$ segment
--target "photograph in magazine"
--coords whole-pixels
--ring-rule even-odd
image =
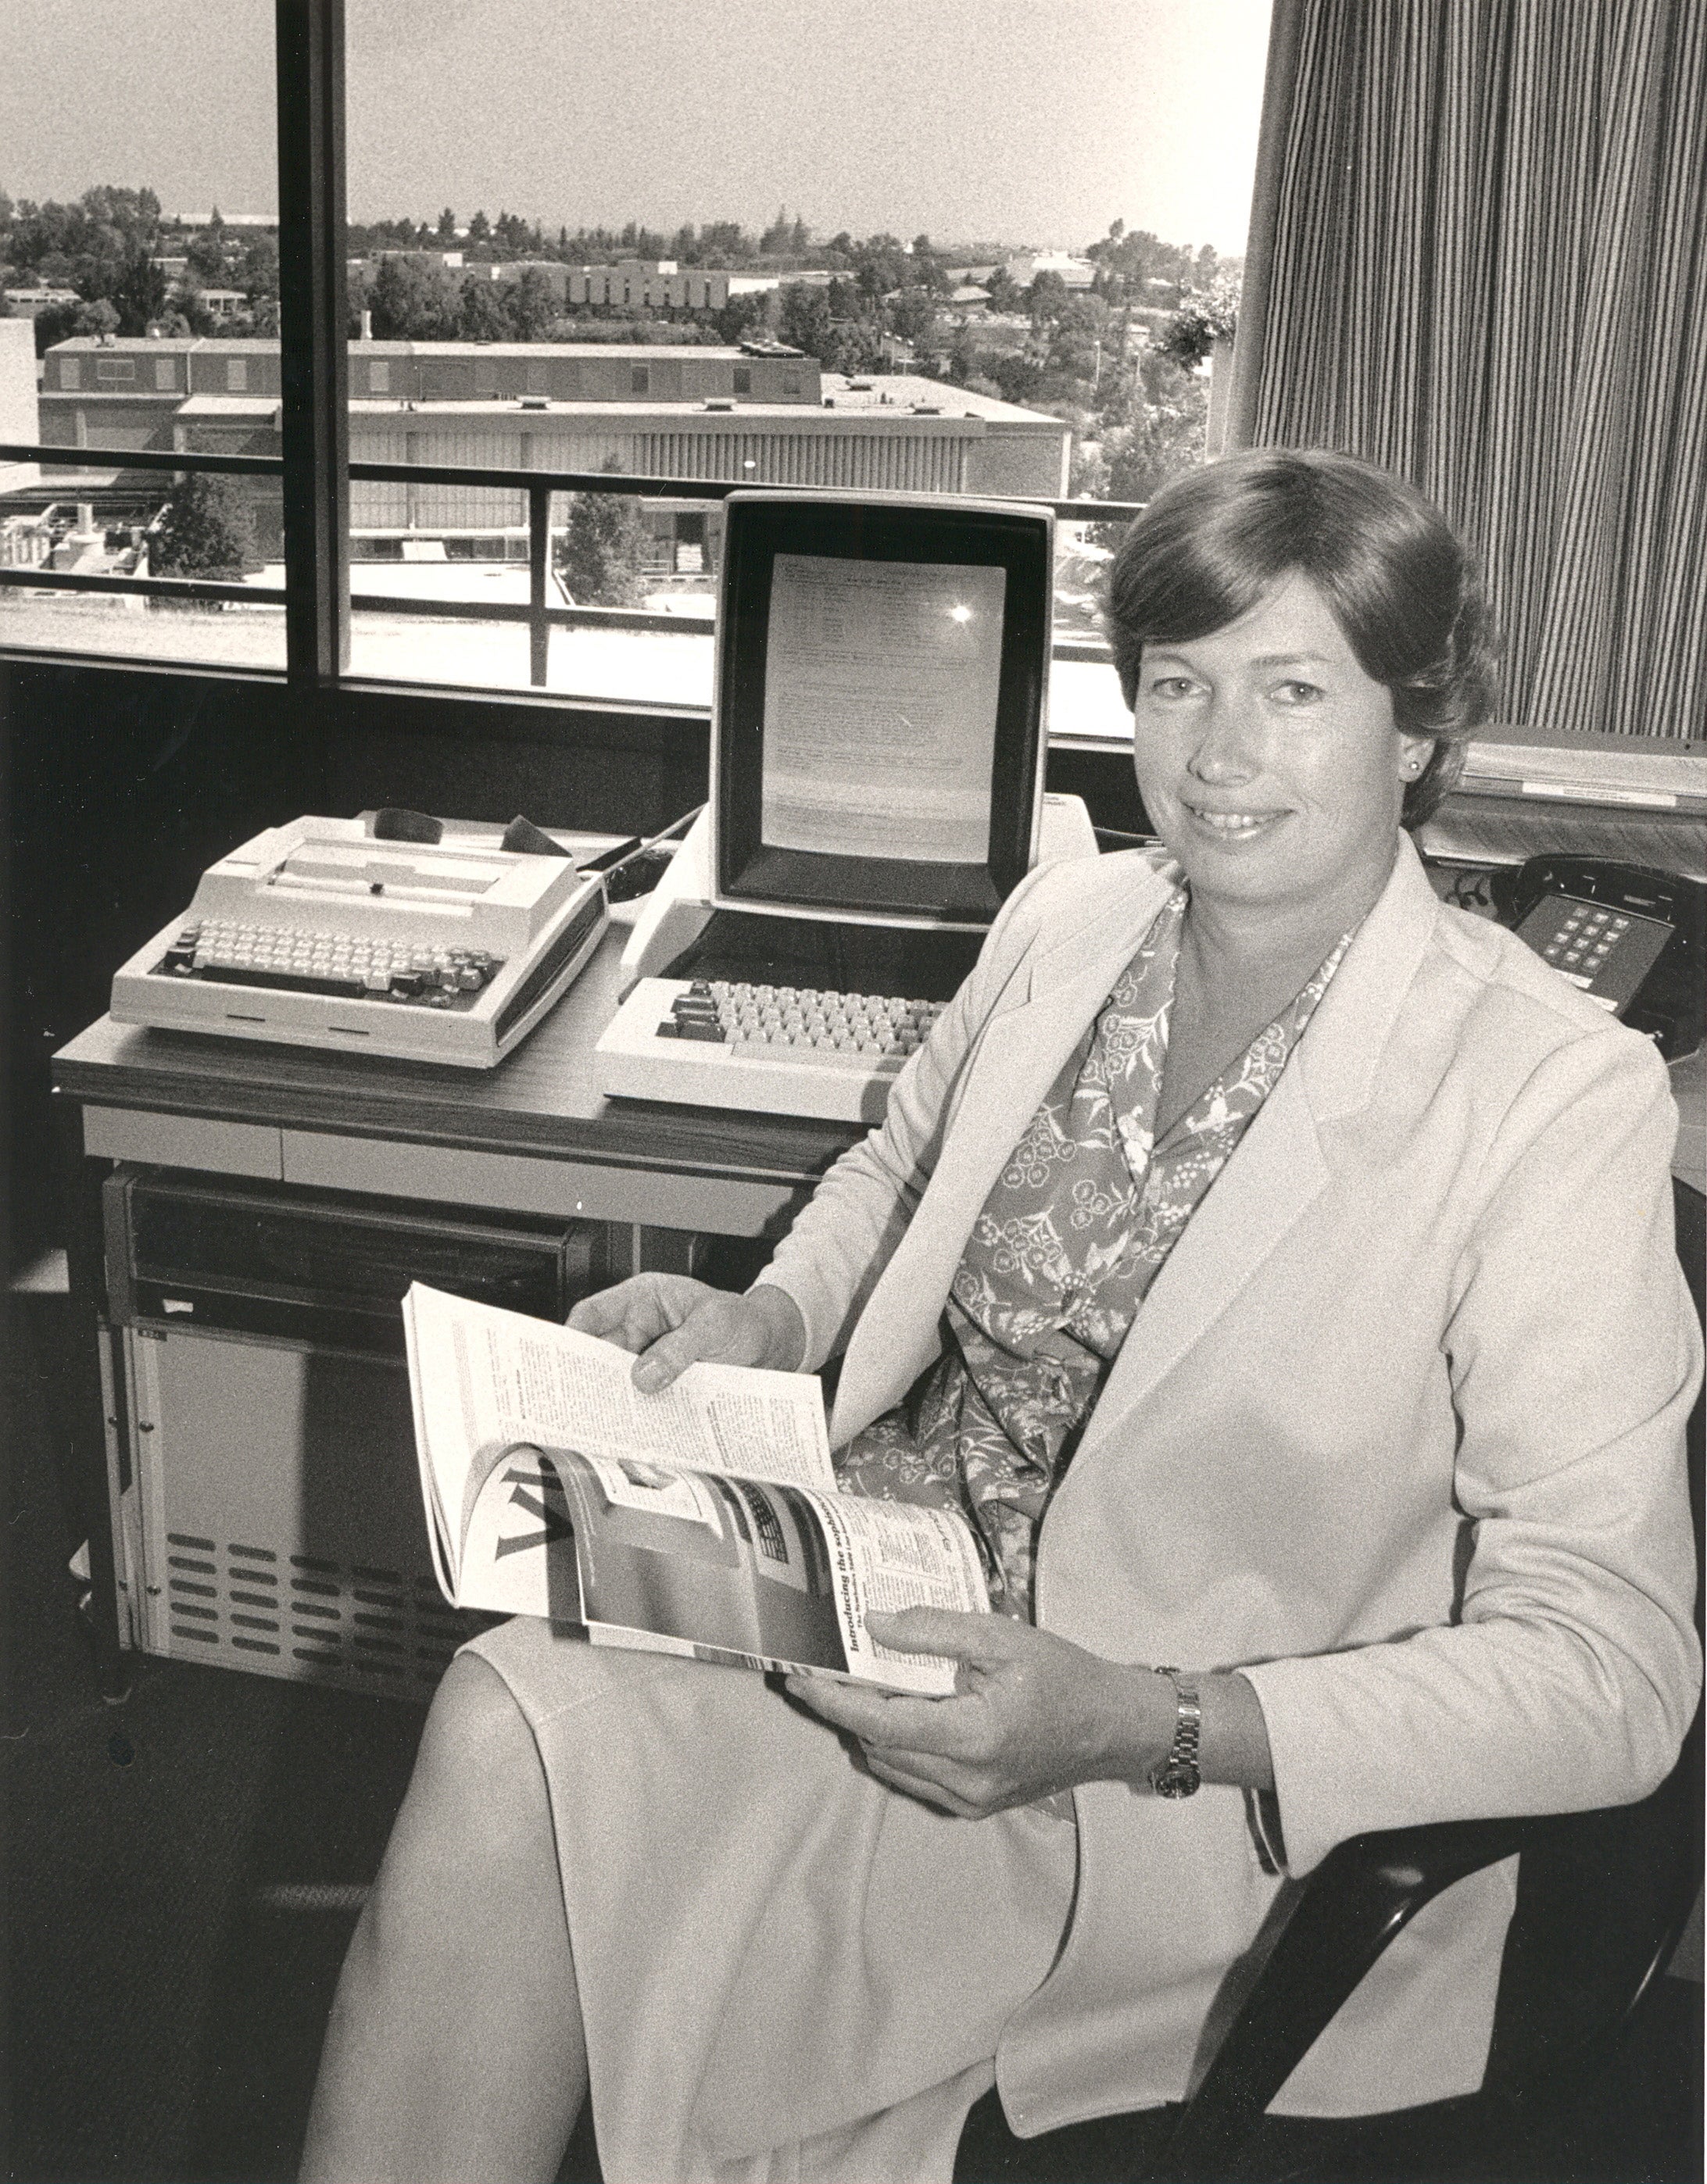
[[[559,1449],[549,1457],[566,1490],[577,1544],[583,1621],[680,1641],[702,1654],[734,1654],[749,1662],[784,1662],[845,1674],[851,1667],[837,1608],[834,1568],[823,1525],[808,1496],[784,1485],[672,1469],[633,1457],[608,1460]]]

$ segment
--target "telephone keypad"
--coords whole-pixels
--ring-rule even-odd
[[[1621,1010],[1632,999],[1671,935],[1673,928],[1663,922],[1554,893],[1539,900],[1518,927],[1520,935],[1561,975],[1608,1010]]]

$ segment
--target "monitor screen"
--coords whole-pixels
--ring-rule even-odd
[[[965,926],[986,924],[1030,863],[1039,804],[1050,629],[1052,521],[1048,511],[939,498],[741,493],[727,502],[716,716],[717,897],[727,905],[806,916]]]

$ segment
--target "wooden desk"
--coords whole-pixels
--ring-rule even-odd
[[[53,1061],[64,1158],[73,1335],[72,1448],[88,1524],[98,1642],[108,1689],[124,1688],[120,1621],[109,1513],[108,1433],[114,1429],[98,1368],[108,1314],[101,1184],[118,1161],[479,1209],[535,1212],[633,1227],[633,1264],[671,1263],[667,1231],[757,1240],[780,1235],[825,1170],[858,1134],[852,1127],[742,1112],[604,1100],[592,1089],[592,1046],[617,1001],[622,932],[615,930],[554,1013],[497,1069],[479,1072],[123,1026],[104,1017],[64,1048]]]

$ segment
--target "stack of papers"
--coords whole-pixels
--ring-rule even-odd
[[[1593,736],[1560,743],[1526,739],[1477,739],[1470,745],[1461,788],[1465,792],[1660,811],[1707,811],[1707,743]]]

